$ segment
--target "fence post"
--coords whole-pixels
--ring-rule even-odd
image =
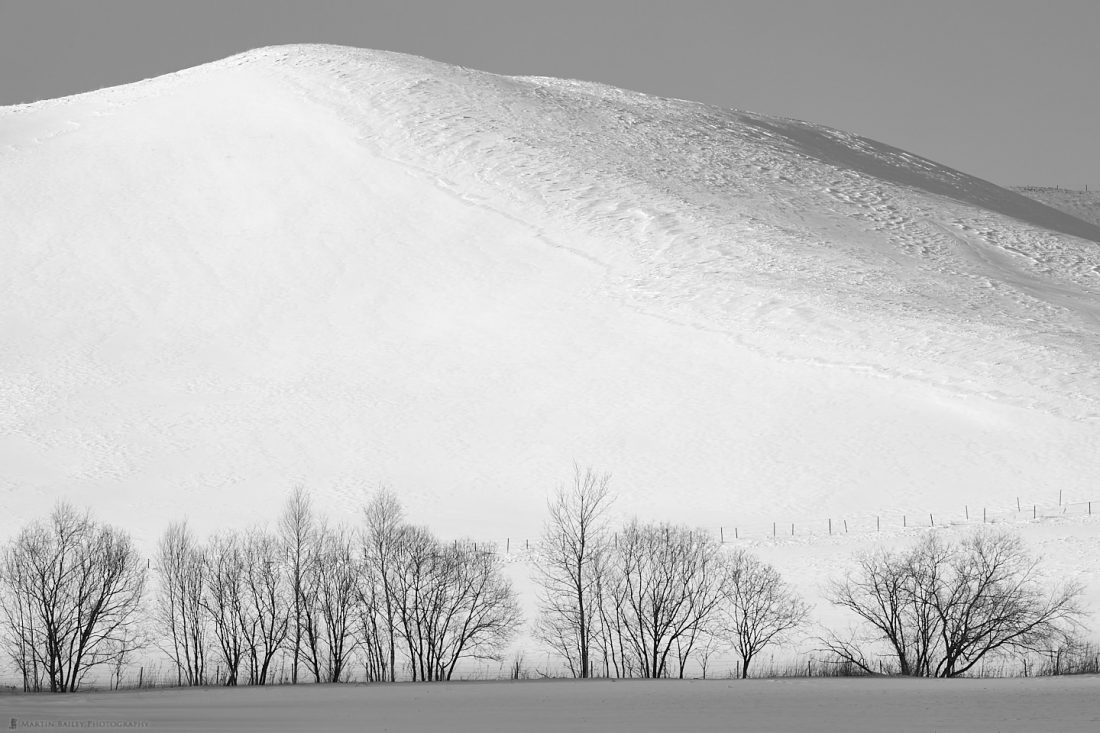
[[[987,510],[984,506],[983,509],[983,523],[987,523]]]
[[[1091,515],[1092,513],[1091,509],[1092,501],[1088,501],[1088,515],[1092,516]]]
[[[969,517],[968,506],[964,504],[964,508],[965,516],[966,520],[969,521]]]
[[[795,525],[792,521],[791,528],[791,535],[794,536],[795,532]]]
[[[832,522],[830,517],[828,520],[828,527],[829,535],[832,535]]]
[[[510,553],[510,538],[506,538],[506,553]]]
[[[844,524],[844,529],[846,535],[848,532],[848,527],[847,520],[845,519],[843,520]]]
[[[932,513],[929,514],[930,520],[930,525],[931,527],[935,527],[934,520]]]
[[[1037,518],[1037,505],[1033,505],[1033,519]]]
[[[739,538],[739,534],[738,529],[739,528],[735,527],[735,539],[737,539]]]
[[[906,515],[903,515],[903,528],[907,527],[907,519]]]
[[[1062,504],[1063,492],[1061,488],[1059,491],[1059,499],[1058,503],[1060,507]]]
[[[724,528],[720,526],[720,543],[724,544]]]
[[[776,522],[773,522],[773,538],[776,537],[777,533],[777,531]]]
[[[880,531],[881,528],[880,523],[880,516],[876,516],[876,531]]]
[[[1021,498],[1017,497],[1017,504],[1018,512],[1021,511],[1020,499]]]

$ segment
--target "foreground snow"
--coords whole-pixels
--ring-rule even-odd
[[[960,508],[1100,498],[1100,228],[1014,193],[885,145],[811,124],[661,99],[582,82],[497,76],[400,55],[324,46],[268,48],[140,84],[0,110],[0,538],[63,496],[134,532],[147,549],[168,523],[188,516],[199,533],[273,520],[291,484],[304,483],[327,513],[356,522],[364,495],[383,482],[395,488],[414,519],[445,535],[502,540],[537,536],[547,493],[568,477],[573,459],[613,472],[620,514],[710,527],[952,513]],[[1081,573],[1100,562],[1094,544],[1065,548],[1064,564]]]
[[[648,731],[808,731],[841,733],[927,731],[970,733],[1051,731],[1093,733],[1096,729],[1096,697],[1100,690],[1100,679],[1092,676],[993,680],[816,679],[676,681],[549,681],[449,683],[426,686],[409,684],[366,686],[355,685],[225,689],[201,689],[85,694],[60,697],[28,696],[0,697],[5,716],[20,721],[129,721],[146,723],[149,730],[225,731],[309,730],[314,731],[525,731],[536,733],[567,730]]]

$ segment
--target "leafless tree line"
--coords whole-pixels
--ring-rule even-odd
[[[697,659],[705,675],[707,662],[718,650],[732,648],[741,656],[743,676],[747,676],[750,663],[767,645],[781,640],[805,621],[809,608],[773,568],[743,550],[728,552],[707,532],[669,524],[632,521],[613,531],[607,516],[612,499],[608,475],[575,467],[572,483],[558,490],[548,503],[549,514],[536,560],[540,614],[535,626],[536,636],[560,657],[573,677],[593,676],[646,677],[683,676],[690,659]]]
[[[170,525],[160,538],[152,564],[139,557],[129,536],[61,503],[46,522],[34,522],[4,547],[0,560],[0,636],[6,653],[22,675],[25,691],[74,692],[95,669],[108,671],[115,686],[136,652],[153,645],[169,656],[179,685],[263,685],[281,679],[341,682],[356,668],[369,680],[393,681],[407,673],[415,681],[449,680],[463,659],[498,660],[521,623],[516,595],[495,554],[479,551],[472,542],[442,542],[427,529],[406,523],[397,499],[383,488],[369,501],[357,526],[334,525],[314,513],[308,493],[296,488],[289,498],[275,530],[255,529],[218,533],[201,543],[185,522]],[[145,593],[150,564],[154,581],[151,593]]]
[[[613,529],[607,514],[612,501],[608,475],[575,467],[572,483],[559,489],[548,502],[548,516],[536,561],[540,611],[534,634],[561,659],[571,676],[659,677],[684,675],[686,664],[694,658],[706,677],[708,661],[718,652],[731,650],[741,659],[740,675],[747,678],[751,662],[769,645],[782,641],[806,622],[809,609],[775,569],[743,549],[728,551],[708,533],[674,525],[632,521]],[[853,614],[859,625],[846,638],[827,631],[820,639],[821,649],[833,663],[864,672],[947,677],[963,676],[985,659],[1029,652],[1049,657],[1076,646],[1084,613],[1080,601],[1083,590],[1079,583],[1051,584],[1017,536],[985,530],[952,545],[934,532],[909,551],[880,551],[858,556],[855,570],[827,586],[826,599]]]
[[[74,692],[94,670],[106,671],[116,686],[126,665],[143,649],[155,645],[171,659],[178,685],[340,682],[359,670],[368,681],[448,681],[462,660],[498,660],[522,623],[516,594],[496,555],[468,542],[445,542],[405,520],[397,497],[383,488],[371,498],[355,526],[333,524],[315,513],[306,490],[293,490],[275,528],[218,533],[200,542],[185,522],[168,526],[156,548],[153,590],[147,594],[148,564],[138,556],[128,535],[62,503],[46,520],[29,524],[0,551],[0,642],[30,691]],[[535,564],[539,610],[533,634],[562,660],[572,677],[682,677],[692,660],[706,673],[712,656],[731,650],[739,656],[742,678],[766,647],[785,641],[807,621],[809,608],[777,571],[744,549],[727,549],[707,533],[678,525],[632,521],[612,526],[610,476],[575,466],[572,481],[553,494]],[[819,637],[822,651],[847,670],[954,678],[997,656],[1032,653],[1050,658],[1075,647],[1083,618],[1080,583],[1052,584],[1016,536],[984,531],[952,544],[933,532],[911,549],[860,554],[852,571],[827,586],[826,599],[851,613],[857,624],[845,637],[830,631]]]
[[[340,682],[358,663],[368,681],[396,681],[401,661],[413,681],[449,680],[462,659],[498,659],[521,622],[516,596],[495,555],[476,550],[472,542],[442,542],[427,529],[406,524],[396,498],[386,490],[379,491],[364,510],[363,521],[359,527],[334,526],[314,514],[307,492],[297,488],[288,499],[276,532],[253,530],[240,534],[220,534],[200,546],[184,525],[172,525],[162,537],[157,560],[156,622],[164,650],[176,665],[179,684],[207,684],[213,661],[218,678],[226,684],[266,685],[274,679],[276,659],[289,666],[290,682],[298,682],[302,674],[315,682]]]

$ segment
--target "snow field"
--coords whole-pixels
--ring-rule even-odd
[[[147,551],[169,522],[187,518],[198,533],[273,521],[291,485],[303,483],[330,516],[356,523],[365,497],[382,482],[396,489],[411,518],[447,537],[537,537],[547,496],[577,462],[612,472],[619,515],[710,526],[950,512],[1063,492],[1069,501],[1096,497],[1100,439],[1100,228],[996,186],[888,146],[811,124],[657,98],[583,82],[501,77],[396,54],[317,46],[264,49],[138,84],[0,111],[0,538],[66,498],[133,532]],[[807,590],[867,538],[759,543],[759,552]],[[1095,522],[1045,522],[1024,529],[1058,568],[1093,578],[1100,560]]]
[[[935,730],[944,733],[1028,733],[1039,730],[1090,733],[1096,729],[1095,698],[1099,681],[1094,677],[984,680],[863,679],[659,681],[543,681],[444,683],[429,685],[340,685],[223,689],[198,689],[42,696],[0,696],[0,710],[18,721],[113,721],[146,723],[149,730],[224,731],[312,730],[321,731],[397,730],[408,731],[553,731],[582,729],[644,732],[689,729],[693,731],[805,731],[846,733]]]

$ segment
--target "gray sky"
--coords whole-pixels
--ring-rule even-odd
[[[60,96],[159,75],[264,45],[298,42],[323,42],[407,52],[495,72],[582,78],[658,94],[819,122],[872,137],[1000,183],[1100,187],[1100,0],[682,0],[658,3],[651,0],[394,0],[176,0],[0,0],[0,105]]]

